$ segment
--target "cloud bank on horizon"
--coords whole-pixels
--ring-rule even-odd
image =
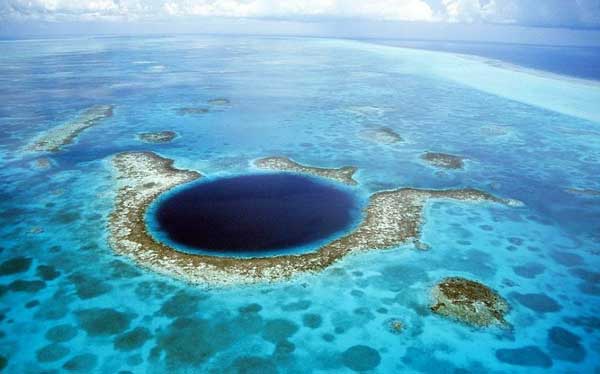
[[[539,26],[589,28],[600,28],[600,0],[368,0],[192,0],[1,0],[0,5],[0,20],[19,21],[35,21],[72,22],[93,20],[97,21],[166,20],[175,18],[206,17],[306,20],[358,19],[389,21],[417,21],[467,23],[513,24],[527,26]]]

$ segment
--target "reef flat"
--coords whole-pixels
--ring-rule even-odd
[[[146,143],[155,143],[153,144],[166,143],[171,142],[177,135],[174,131],[160,131],[158,132],[151,132],[141,133],[136,136],[141,140]]]
[[[511,132],[511,128],[507,126],[493,125],[487,125],[489,126],[484,126],[480,128],[482,135],[494,137],[499,136],[503,136],[508,134]]]
[[[49,158],[45,157],[41,157],[41,158],[36,159],[33,164],[35,168],[43,170],[43,169],[47,169],[51,167],[52,167],[52,162]]]
[[[356,167],[348,166],[337,168],[323,168],[303,165],[285,157],[274,156],[259,159],[254,161],[254,165],[258,168],[262,169],[284,171],[308,174],[329,179],[349,185],[356,185],[357,181],[352,178],[357,169]]]
[[[420,157],[425,161],[434,166],[443,168],[448,169],[462,169],[464,166],[464,162],[462,157],[454,155],[444,153],[434,152],[426,152]]]
[[[226,98],[215,98],[207,101],[205,105],[195,106],[190,106],[182,107],[175,109],[176,113],[179,115],[202,115],[211,112],[211,109],[217,109],[214,107],[222,107],[227,106],[232,102]]]
[[[363,212],[363,220],[354,231],[311,252],[300,254],[269,257],[237,258],[191,254],[178,251],[157,241],[148,231],[145,219],[146,209],[158,195],[178,185],[200,178],[200,174],[194,171],[180,170],[173,167],[173,161],[148,152],[129,152],[113,156],[112,163],[119,186],[114,209],[109,219],[110,244],[117,253],[128,256],[144,267],[193,283],[220,285],[262,282],[288,278],[298,273],[322,270],[341,258],[354,251],[392,248],[417,239],[420,235],[423,207],[428,198],[441,198],[477,202],[487,201],[497,203],[510,204],[511,200],[500,199],[485,192],[472,189],[452,190],[421,190],[409,188],[380,192],[372,195]],[[330,174],[334,178],[340,178],[335,174]]]
[[[471,202],[482,202],[486,201],[514,206],[520,203],[510,199],[501,199],[485,192],[474,189],[440,190],[417,189],[411,188],[402,188],[394,190],[378,192],[372,195],[367,206],[364,211],[364,220],[356,230],[348,235],[324,247],[337,251],[343,250],[350,251],[374,249],[390,249],[409,242],[419,241],[424,206],[428,199],[450,199]]]
[[[362,131],[361,136],[367,140],[381,144],[385,144],[389,145],[404,141],[404,140],[397,132],[392,129],[388,127],[377,127],[375,128],[370,128]]]
[[[600,197],[600,190],[590,189],[570,188],[566,188],[565,191],[572,194],[577,195],[589,197]]]
[[[498,325],[502,327],[508,327],[508,323],[505,321],[504,317],[509,308],[507,302],[493,290],[482,284],[468,279],[457,277],[450,277],[444,279],[434,286],[432,290],[433,304],[430,308],[433,312],[443,316],[449,317],[474,326],[483,327]]]
[[[346,108],[346,112],[350,113],[357,116],[366,117],[380,117],[389,112],[394,110],[391,108],[374,106],[362,105],[352,106]]]
[[[593,136],[598,137],[600,136],[600,132],[598,131],[591,130],[587,129],[577,128],[561,127],[556,130],[558,131],[565,134],[581,136]]]
[[[208,104],[213,105],[226,105],[230,104],[230,100],[225,98],[216,98],[208,101]]]
[[[209,112],[209,109],[204,107],[184,107],[176,109],[176,113],[179,115],[196,115],[205,114]]]
[[[57,152],[64,146],[72,143],[79,134],[86,129],[95,125],[101,121],[113,115],[113,105],[96,105],[85,110],[74,119],[59,126],[50,129],[45,133],[34,141],[35,142],[26,148],[30,151],[43,152]]]

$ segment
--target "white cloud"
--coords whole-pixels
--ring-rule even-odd
[[[172,0],[165,3],[163,7],[168,14],[177,15],[217,16],[226,17],[254,17],[258,18],[271,17],[291,18],[298,17],[334,17],[413,21],[418,20],[432,20],[433,13],[428,4],[421,0],[372,0],[368,1],[344,0],[315,0],[293,1],[261,0],[220,0],[206,1]]]
[[[61,20],[102,19],[111,19],[136,18],[148,11],[147,7],[143,6],[143,0],[91,0],[87,1],[75,0],[0,0],[0,18],[56,20]]]
[[[449,21],[454,22],[470,22],[479,21],[482,17],[482,7],[478,0],[443,0],[442,3],[445,8],[447,16]]]
[[[161,20],[179,17],[279,18],[295,20],[348,18],[356,19],[407,21],[431,21],[473,23],[512,23],[525,25],[564,26],[585,26],[600,27],[600,0],[86,0],[0,0],[0,19],[33,19],[63,21],[73,21],[93,19],[103,19],[128,20],[134,19]]]
[[[586,24],[591,25],[600,25],[600,1],[596,0],[575,0],[580,9],[581,17],[582,21]]]
[[[72,0],[0,0],[5,5],[0,5],[0,16],[11,16],[19,18],[52,19],[77,18],[81,16],[103,18],[161,18],[171,16],[194,16],[260,18],[309,18],[313,17],[336,18],[358,18],[380,20],[428,21],[433,19],[433,12],[425,0],[287,0],[283,1],[275,0],[153,0],[149,1],[135,0],[92,0],[88,1]]]
[[[471,23],[475,22],[494,23],[510,23],[539,26],[587,26],[596,27],[600,26],[600,0],[443,0],[441,2],[445,15],[444,19],[451,22],[460,22]]]

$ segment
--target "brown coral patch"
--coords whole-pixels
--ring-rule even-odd
[[[454,155],[444,153],[434,152],[427,152],[420,157],[426,161],[430,164],[434,166],[449,169],[462,169],[464,166],[464,162],[462,157]]]
[[[209,104],[212,105],[226,105],[230,104],[230,100],[226,98],[216,98],[208,101]]]
[[[471,325],[484,327],[493,325],[508,326],[504,318],[509,308],[507,302],[493,290],[478,282],[458,277],[450,277],[442,280],[432,289],[433,303],[430,309],[435,313],[458,320]]]
[[[352,178],[357,169],[356,167],[348,166],[337,168],[325,168],[309,166],[298,163],[288,158],[279,156],[260,158],[253,163],[257,168],[269,170],[275,170],[293,172],[313,175],[329,179],[349,185],[355,185],[358,183]]]
[[[48,169],[51,167],[52,167],[52,162],[49,158],[43,157],[39,158],[34,161],[34,167],[41,170]]]
[[[176,110],[177,115],[198,115],[205,114],[209,112],[209,109],[204,107],[181,107]]]
[[[379,127],[373,127],[362,131],[360,135],[363,138],[376,143],[389,145],[397,143],[404,141],[404,140],[396,131],[389,127],[383,126]]]
[[[160,131],[158,132],[150,132],[140,133],[136,136],[142,141],[148,143],[167,143],[172,141],[177,135],[174,131]]]

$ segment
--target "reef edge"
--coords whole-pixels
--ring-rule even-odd
[[[321,271],[348,254],[367,250],[390,249],[419,239],[424,205],[429,198],[453,199],[466,201],[510,204],[511,200],[501,199],[476,189],[448,190],[424,190],[408,188],[379,192],[372,195],[363,211],[363,220],[353,231],[342,237],[334,240],[312,252],[271,257],[240,258],[190,254],[173,249],[155,239],[147,229],[145,218],[147,208],[160,194],[174,187],[203,177],[198,172],[178,169],[173,166],[173,161],[150,152],[126,152],[115,155],[112,159],[112,165],[119,185],[115,200],[115,206],[109,218],[109,243],[115,252],[129,257],[142,266],[163,274],[178,278],[191,283],[217,285],[243,284],[281,280],[300,273]]]

